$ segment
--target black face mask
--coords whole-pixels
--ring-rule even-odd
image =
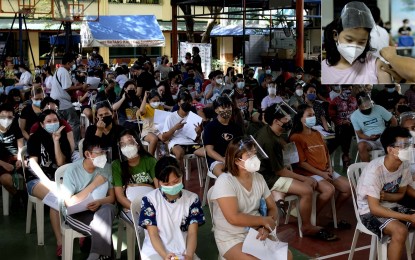
[[[189,103],[184,103],[180,105],[180,106],[184,112],[189,112],[191,109],[192,105]]]
[[[105,127],[109,126],[112,122],[112,115],[107,115],[109,116],[104,116],[102,119],[103,122],[105,123]]]
[[[192,73],[188,74],[188,76],[189,78],[193,78],[195,76],[193,75],[195,74]]]
[[[248,73],[249,78],[250,77],[253,77],[254,75],[254,73]]]
[[[134,98],[132,97],[136,96],[136,91],[134,90],[128,90],[127,93],[130,98]]]
[[[284,129],[283,130],[287,132],[288,131],[292,129],[293,125],[292,121],[291,120],[289,121],[285,123],[284,122],[282,126],[280,126]]]
[[[397,111],[400,113],[402,113],[407,112],[412,110],[408,107],[410,106],[404,105],[398,105],[397,107]]]
[[[372,109],[373,108],[368,108],[370,109],[360,110],[362,114],[367,115],[369,115],[371,113]]]

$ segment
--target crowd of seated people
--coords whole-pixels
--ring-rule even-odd
[[[44,80],[28,89],[11,89],[7,95],[2,93],[0,115],[0,183],[13,197],[13,205],[24,202],[23,193],[42,199],[53,190],[54,172],[61,165],[72,163],[66,174],[73,176],[62,183],[71,187],[64,195],[65,203],[68,207],[81,201],[90,193],[104,185],[102,196],[88,206],[87,213],[66,216],[66,222],[93,242],[88,260],[113,256],[112,250],[101,250],[106,245],[111,245],[110,230],[104,230],[105,235],[97,238],[95,226],[96,215],[111,224],[117,214],[126,221],[131,221],[132,190],[143,190],[145,210],[140,217],[140,230],[146,237],[144,250],[150,259],[163,259],[167,256],[183,254],[186,259],[196,259],[197,227],[204,223],[204,215],[198,196],[183,189],[185,166],[184,157],[188,154],[205,157],[210,171],[218,177],[211,198],[213,205],[213,221],[226,223],[223,231],[215,230],[215,237],[221,256],[231,258],[242,255],[241,245],[247,234],[246,226],[257,229],[265,235],[261,239],[269,238],[278,217],[276,211],[287,215],[284,199],[287,195],[298,195],[303,234],[324,241],[339,239],[335,234],[311,222],[312,196],[317,196],[317,220],[319,224],[326,218],[320,214],[334,196],[337,210],[342,209],[350,196],[350,188],[346,178],[334,170],[330,157],[337,146],[341,146],[343,166],[350,166],[353,156],[350,151],[352,137],[357,136],[360,161],[369,162],[371,149],[384,149],[380,136],[387,127],[400,124],[414,132],[413,126],[406,126],[414,117],[407,117],[411,110],[412,86],[401,96],[399,85],[385,85],[384,90],[376,91],[371,86],[355,85],[321,85],[318,79],[319,72],[308,73],[301,68],[275,77],[269,67],[261,74],[261,84],[254,78],[252,68],[239,73],[232,66],[225,72],[213,71],[204,82],[203,75],[192,63],[185,64],[180,71],[176,66],[160,77],[149,62],[142,64],[137,62],[130,68],[122,65],[112,72],[105,64],[91,65],[75,64],[75,58],[69,54],[64,56],[63,65],[54,72],[48,67],[40,68],[40,76]],[[252,135],[268,156],[257,160],[251,150],[237,145],[247,135]],[[287,168],[284,164],[284,146],[294,141],[300,161]],[[56,239],[58,256],[63,251],[57,211],[51,207],[50,220]],[[171,210],[169,205],[180,208],[172,216],[188,221],[163,232],[165,225],[177,224],[175,218],[168,222],[161,218],[159,211]],[[24,176],[26,184],[22,192],[13,185],[12,174],[26,161],[27,167]],[[178,231],[183,235],[179,251],[168,239]],[[81,133],[80,112],[89,119],[90,125]],[[259,217],[260,198],[265,200],[267,215]],[[247,198],[245,192],[254,186],[256,197]],[[19,158],[19,152],[26,143],[27,149],[26,158]],[[350,224],[341,219],[339,226],[350,229]],[[83,150],[77,146],[84,135]],[[165,113],[162,123],[157,117]],[[76,109],[78,100],[81,104],[81,110]],[[160,156],[160,150],[169,157]],[[226,236],[220,233],[228,229]],[[328,137],[319,133],[329,133]]]

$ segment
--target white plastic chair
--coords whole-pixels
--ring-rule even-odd
[[[134,226],[129,222],[119,217],[118,230],[117,234],[118,238],[117,245],[117,250],[116,259],[120,259],[121,257],[122,236],[122,234],[124,230],[124,228],[126,229],[127,245],[127,260],[131,260],[135,259],[135,253]]]
[[[34,208],[36,211],[36,221],[37,233],[38,245],[44,245],[44,205],[43,201],[35,197],[28,194],[28,198],[26,224],[26,234],[29,234],[31,229],[32,216],[32,212]],[[21,149],[20,154],[20,158],[22,158],[22,168],[24,175],[26,170],[24,159],[26,156],[27,147],[25,146]]]
[[[79,141],[78,145],[78,149],[80,158],[83,158],[83,146],[84,138],[83,138]]]
[[[357,221],[356,229],[355,230],[351,247],[349,256],[348,260],[352,260],[356,246],[359,236],[362,232],[371,236],[371,241],[370,254],[369,259],[373,259],[377,256],[378,259],[387,259],[387,245],[388,239],[385,238],[383,243],[380,242],[375,234],[369,230],[362,224],[358,211],[357,202],[356,203],[357,198],[356,189],[359,178],[364,168],[369,164],[366,162],[361,162],[350,165],[347,172],[348,177],[351,188],[353,204],[355,214]],[[406,244],[407,258],[411,260],[411,244],[409,240],[410,237],[413,237],[413,234],[407,237]]]
[[[207,196],[209,188],[210,181],[211,177],[213,179],[217,179],[217,177],[212,173],[214,172],[210,171],[209,166],[207,160],[207,153],[205,148],[204,153],[205,151],[205,156],[204,156],[207,172],[204,187],[203,197],[202,202],[202,206],[203,208],[206,204]],[[203,142],[203,139],[202,140]]]
[[[119,259],[121,258],[121,253],[122,239],[124,229],[126,229],[127,243],[127,254],[128,260],[133,260],[135,257],[135,240],[134,236],[135,232],[134,223],[131,222],[123,219],[124,218],[119,218],[118,231],[117,252],[116,258]],[[140,193],[137,193],[137,197],[141,198],[154,189],[154,188],[146,186],[142,186],[141,188],[140,186]],[[132,215],[132,211],[130,208],[131,213]],[[141,199],[140,202],[141,204]]]
[[[85,237],[84,235],[74,230],[68,225],[66,224],[62,214],[63,204],[64,203],[62,199],[59,199],[59,208],[60,224],[62,236],[62,260],[73,260],[73,239],[78,238]],[[61,179],[64,177],[65,169],[71,164],[66,164],[61,166],[56,170],[55,175],[55,180],[57,187],[58,194],[60,194]]]
[[[386,154],[385,153],[383,149],[374,149],[376,150],[371,150],[369,153],[371,157],[371,161],[372,160],[374,159],[382,156]],[[355,163],[357,163],[359,159],[359,150],[357,149],[356,157],[355,159]],[[359,144],[359,140],[360,140],[357,135],[356,133],[356,139],[357,145]]]
[[[214,226],[213,210],[212,212],[213,208],[213,201],[209,198],[211,198],[211,195],[213,191],[214,186],[213,186],[208,190],[207,195],[207,199],[210,213],[211,217],[212,225],[212,231],[213,233],[214,229],[215,224]],[[218,260],[225,260],[225,258],[223,258],[219,253],[218,255]]]
[[[197,165],[199,180],[200,187],[203,187],[203,173],[201,163],[201,158],[194,154],[185,154],[183,158],[184,162],[186,181],[188,181],[190,177],[189,178],[191,171],[191,164],[190,160],[195,159],[197,160]]]
[[[3,214],[4,216],[8,216],[9,214],[9,197],[10,197],[9,193],[4,187],[3,185],[2,187],[2,196],[3,210]]]
[[[312,208],[311,219],[311,223],[312,225],[316,225],[316,219],[317,215],[316,211],[317,197],[320,193],[316,191],[314,191],[313,194]],[[335,203],[335,196],[332,196],[331,199],[330,203],[331,203],[332,216],[334,224],[334,228],[338,229],[337,222],[337,213]]]
[[[140,239],[140,235],[139,231],[141,227],[140,227],[138,222],[141,209],[141,204],[142,198],[144,195],[143,193],[143,196],[137,196],[131,203],[131,208],[130,208],[132,216],[134,228],[138,245],[140,256],[140,260],[141,258],[141,250],[143,242],[144,241]]]
[[[295,202],[296,204],[297,219],[298,223],[299,235],[302,239],[303,235],[301,230],[302,228],[302,219],[300,215],[300,208],[299,197],[296,195],[288,195],[283,199],[289,203],[287,211],[287,213],[284,224],[288,224],[289,220],[290,213],[292,209],[293,205],[292,202]]]

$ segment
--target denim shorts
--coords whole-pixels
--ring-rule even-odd
[[[27,191],[29,195],[33,196],[33,191],[34,187],[41,181],[39,179],[36,179],[32,180],[26,183]]]

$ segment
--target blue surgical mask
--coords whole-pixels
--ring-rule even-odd
[[[311,101],[314,101],[316,98],[316,94],[312,93],[308,93],[307,95],[307,99]]]
[[[395,88],[386,88],[387,90],[387,92],[392,93],[395,91]]]
[[[37,107],[40,107],[41,105],[41,100],[32,100],[32,104]]]
[[[305,125],[309,128],[311,128],[316,125],[316,117],[314,116],[312,117],[307,117],[305,120]]]
[[[45,124],[44,128],[47,132],[52,134],[52,133],[56,132],[59,128],[59,122],[55,122],[57,123],[51,123]]]
[[[166,194],[171,195],[173,196],[178,194],[183,188],[184,187],[182,182],[179,183],[172,186],[165,186],[161,185],[161,191],[165,193]]]

